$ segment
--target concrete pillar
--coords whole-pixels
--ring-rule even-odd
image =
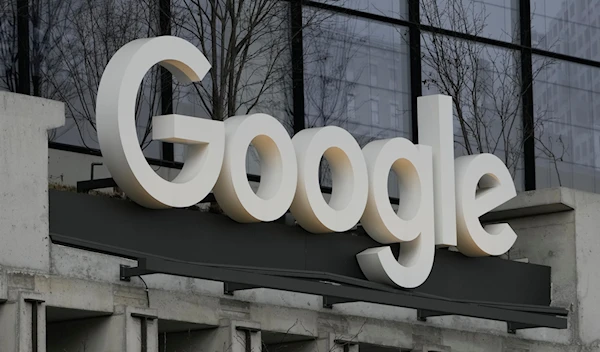
[[[45,305],[41,296],[35,293],[23,292],[14,292],[6,303],[0,304],[0,344],[2,352],[46,352],[46,328]]]
[[[64,103],[7,92],[0,92],[0,159],[2,163],[0,170],[0,199],[3,205],[0,209],[0,265],[5,266],[49,272],[48,182],[48,137],[47,130],[62,126],[65,120]]]
[[[349,339],[345,339],[333,333],[323,333],[314,341],[308,342],[304,342],[294,345],[294,352],[319,352],[323,351],[328,352],[358,352],[359,348],[358,343]]]
[[[141,351],[158,352],[158,321],[154,310],[125,307],[116,307],[114,315],[107,317],[101,317],[86,319],[81,319],[54,323],[49,326],[47,335],[48,341],[48,352],[80,351],[91,352],[137,352]],[[141,348],[145,344],[145,349]]]
[[[262,351],[260,325],[254,322],[233,320],[221,320],[219,327],[196,331],[173,333],[159,336],[160,348],[160,352],[199,351],[232,352],[247,352],[246,347],[249,341],[250,351],[254,352],[258,352]]]

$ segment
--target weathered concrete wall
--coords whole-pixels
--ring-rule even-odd
[[[577,274],[576,279],[578,311],[578,323],[579,337],[582,344],[593,346],[600,350],[600,230],[599,222],[600,212],[600,196],[582,192],[576,192],[576,198],[575,226],[576,230],[575,241],[575,254],[577,266]]]
[[[153,314],[155,312],[137,308],[118,306],[115,310],[114,314],[108,317],[100,317],[85,319],[70,320],[48,324],[47,352],[136,352],[141,350],[142,342],[142,321],[131,314]],[[147,351],[158,351],[158,324],[156,320],[147,320],[146,332],[146,345]]]
[[[508,334],[504,323],[461,317],[436,317],[424,322],[417,321],[414,310],[359,303],[342,304],[331,309],[322,308],[322,298],[316,296],[261,289],[236,292],[233,297],[223,295],[222,283],[160,275],[152,275],[126,283],[119,280],[119,264],[133,264],[126,259],[50,244],[48,238],[47,179],[71,185],[89,178],[89,164],[100,158],[53,150],[47,163],[46,128],[61,124],[64,117],[61,105],[39,99],[0,93],[0,152],[6,161],[1,184],[3,209],[0,213],[0,300],[7,300],[0,307],[0,339],[3,351],[28,351],[32,340],[31,312],[23,297],[30,296],[44,300],[49,314],[38,314],[40,344],[37,351],[58,351],[77,348],[84,339],[91,342],[87,351],[140,351],[141,321],[130,314],[136,312],[156,316],[147,326],[148,352],[158,352],[158,331],[174,339],[174,344],[165,348],[177,350],[177,337],[188,331],[213,328],[198,334],[197,340],[212,346],[225,344],[238,349],[244,347],[235,324],[260,328],[250,339],[253,350],[260,350],[260,340],[275,336],[293,337],[300,351],[340,350],[338,340],[358,342],[350,351],[370,351],[371,344],[415,351],[532,351],[598,351],[600,311],[600,281],[597,255],[600,245],[596,230],[600,221],[600,196],[565,189],[547,190],[523,194],[500,209],[490,219],[494,221],[508,218],[520,237],[508,257],[553,266],[553,305],[570,308],[569,328],[565,330],[537,329]],[[109,176],[100,166],[97,170],[97,177]],[[46,317],[50,322],[46,347]],[[166,334],[165,326],[178,327]]]
[[[47,272],[49,268],[49,255],[47,182],[48,166],[47,130],[64,125],[64,105],[58,102],[0,91],[0,158],[2,165],[0,172],[0,200],[2,205],[0,209],[0,265]]]

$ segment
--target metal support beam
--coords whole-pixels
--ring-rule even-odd
[[[93,190],[105,188],[118,187],[116,183],[113,178],[104,178],[100,179],[95,179],[77,182],[77,193],[87,193]],[[260,182],[260,176],[256,175],[248,174],[247,177],[250,182]],[[211,192],[206,198],[198,203],[214,202],[215,200],[214,196]],[[332,187],[327,187],[323,186],[321,189],[322,193],[328,194],[332,194]],[[399,199],[397,198],[389,197],[391,204],[399,204]]]
[[[534,328],[538,328],[541,326],[529,324],[516,323],[512,322],[507,322],[507,332],[511,334],[515,334],[517,330],[528,329]]]
[[[430,317],[445,316],[450,315],[446,313],[429,310],[423,309],[418,309],[417,312],[417,320],[424,322],[427,321],[427,318]]]
[[[251,334],[259,332],[261,330],[254,328],[237,326],[235,330],[244,332],[245,338],[245,352],[252,352]]]
[[[31,328],[32,348],[32,352],[37,352],[39,348],[38,337],[38,333],[39,329],[38,324],[39,324],[38,319],[38,312],[39,304],[44,303],[44,301],[35,299],[25,299],[24,301],[31,304],[32,308],[32,319]]]
[[[120,265],[120,280],[129,282],[131,279],[131,277],[135,277],[144,275],[153,274],[154,272],[149,271],[145,269],[144,259],[138,259],[138,267],[132,267],[124,265]]]
[[[564,317],[568,315],[567,310],[555,308],[548,308],[548,312],[542,312],[546,307],[537,307],[481,303],[455,301],[446,299],[420,295],[413,292],[401,290],[390,292],[350,285],[334,285],[316,280],[301,279],[285,276],[264,274],[241,268],[224,268],[152,257],[139,259],[137,268],[121,267],[121,280],[129,277],[155,273],[233,283],[242,285],[332,297],[349,302],[354,301],[359,301],[421,310],[420,317],[448,315],[457,315],[522,324],[513,326],[545,327],[563,329],[567,327],[567,321]]]
[[[333,305],[338,304],[349,303],[356,302],[356,300],[347,299],[329,296],[323,296],[323,307],[325,308],[329,308],[329,309],[333,308]]]
[[[261,288],[253,285],[247,285],[228,282],[224,282],[224,294],[232,296],[233,294],[234,296],[234,292],[239,291],[258,288]]]
[[[113,178],[103,178],[101,179],[94,179],[86,181],[81,181],[77,182],[77,193],[86,193],[93,190],[105,188],[117,187],[117,185]]]
[[[144,314],[134,313],[132,313],[130,317],[140,319],[141,327],[140,326],[141,332],[140,330],[141,338],[141,352],[147,352],[148,350],[148,342],[147,337],[148,339],[147,324],[149,320],[151,320],[149,321],[156,319],[156,318],[157,317]]]

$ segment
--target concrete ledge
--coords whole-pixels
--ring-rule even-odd
[[[61,127],[65,121],[65,112],[64,103],[57,101],[15,93],[0,91],[0,111],[11,118],[16,117],[23,119],[33,120],[39,123],[47,129],[51,129]]]
[[[563,187],[558,188],[544,189],[519,193],[516,197],[503,205],[497,208],[492,212],[483,216],[481,219],[484,222],[493,222],[523,217],[528,217],[532,216],[549,214],[574,210],[575,208],[575,196],[573,190]]]

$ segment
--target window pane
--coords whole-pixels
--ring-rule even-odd
[[[573,56],[595,60],[599,60],[597,44],[600,39],[600,2],[578,1],[531,0],[532,32],[532,43],[534,47]]]
[[[488,37],[494,39],[510,42],[517,42],[519,37],[519,13],[518,0],[421,0],[421,22],[436,27],[483,37]]]
[[[289,2],[267,0],[243,2],[245,8],[231,16],[224,2],[218,2],[214,10],[207,0],[192,2],[185,0],[173,0],[173,34],[189,41],[198,47],[208,59],[212,66],[211,70],[201,83],[185,85],[174,83],[174,107],[176,113],[205,118],[224,120],[231,116],[255,113],[267,113],[278,119],[290,133],[293,131],[291,65],[289,7]],[[255,150],[251,148],[248,153],[247,172],[254,174],[260,174],[260,164]],[[234,22],[239,30],[231,32]],[[231,50],[230,43],[236,43],[236,47]],[[219,39],[213,44],[213,37],[220,38],[224,40]],[[314,21],[310,17],[309,24]],[[210,11],[215,11],[215,17]]]
[[[412,0],[379,0],[375,1],[371,0],[315,0],[318,2],[347,8],[360,11],[393,18],[408,19],[408,1]]]
[[[66,125],[50,132],[49,137],[51,141],[95,149],[99,147],[95,127],[95,104],[98,86],[106,65],[117,50],[131,40],[157,35],[154,31],[154,9],[149,8],[144,1],[99,0],[95,1],[36,0],[30,2],[29,12],[30,32],[30,79],[31,94],[65,102]],[[2,43],[0,50],[0,86],[10,91],[16,91],[17,75],[17,62],[16,1],[3,1],[0,7],[0,39]],[[147,156],[159,158],[159,143],[151,143],[150,117],[158,110],[156,82],[157,70],[153,69],[146,76],[141,86],[135,118],[139,141]]]
[[[518,190],[523,189],[523,153],[522,112],[519,69],[520,60],[517,52],[456,39],[440,35],[424,35],[422,41],[423,67],[423,95],[442,94],[453,96],[454,112],[455,156],[483,153],[492,153],[502,159],[515,179],[515,184]]]
[[[362,146],[375,139],[398,137],[411,138],[410,114],[409,63],[406,29],[377,22],[371,22],[353,17],[325,12],[318,10],[324,17],[317,26],[310,26],[304,31],[305,107],[307,128],[328,125],[336,125],[342,127],[352,133]],[[313,14],[312,9],[306,11],[308,16]]]
[[[534,61],[534,92],[536,133],[536,175],[538,188],[562,186],[593,192],[600,192],[600,176],[599,172],[600,162],[600,85],[596,84],[600,78],[600,69],[582,65],[535,56]]]

